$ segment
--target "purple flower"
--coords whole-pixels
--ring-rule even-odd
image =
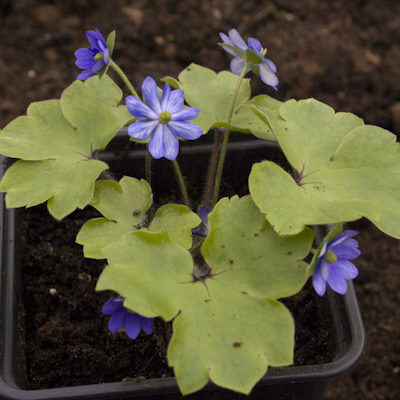
[[[142,85],[142,93],[147,105],[132,95],[126,98],[126,103],[128,110],[138,121],[131,124],[128,128],[128,134],[137,139],[147,139],[152,135],[149,144],[149,150],[152,156],[157,159],[164,157],[170,160],[174,160],[177,156],[179,151],[179,142],[178,137],[185,139],[192,140],[198,139],[203,133],[201,128],[195,124],[187,121],[197,117],[200,109],[192,107],[183,108],[184,100],[184,91],[179,89],[172,91],[168,82],[162,92],[162,97],[160,102],[157,86],[153,78],[147,76]]]
[[[201,220],[204,226],[192,229],[192,234],[199,235],[197,236],[205,237],[208,235],[209,229],[209,222],[208,217],[209,215],[212,211],[212,209],[205,206],[202,206],[198,211],[198,213],[197,213]]]
[[[84,80],[95,75],[109,62],[110,52],[105,40],[99,31],[97,29],[94,31],[87,31],[86,34],[89,42],[92,47],[88,48],[83,48],[76,50],[74,54],[77,59],[75,63],[80,68],[85,70],[78,75],[77,79]]]
[[[141,329],[147,334],[151,334],[153,331],[154,323],[153,318],[147,318],[139,315],[139,314],[128,311],[123,305],[124,299],[120,297],[113,297],[106,302],[102,307],[101,312],[106,315],[111,315],[108,325],[110,332],[115,333],[125,326],[125,330],[128,337],[135,340],[139,334]]]
[[[318,257],[319,259],[313,277],[313,285],[316,292],[322,297],[326,290],[326,282],[336,292],[340,294],[346,294],[347,286],[346,280],[353,279],[358,275],[358,270],[349,260],[353,260],[361,254],[358,248],[358,242],[351,238],[359,233],[357,231],[347,230],[341,233],[329,243],[325,242]]]
[[[246,72],[252,71],[261,77],[262,81],[266,84],[272,86],[276,91],[277,89],[276,85],[280,82],[279,81],[275,74],[277,71],[275,64],[270,60],[265,58],[266,50],[262,49],[262,45],[256,38],[248,38],[248,46],[236,29],[231,29],[228,36],[220,31],[220,36],[223,41],[223,49],[235,57],[231,61],[231,72],[237,75],[240,75],[244,67],[246,62],[249,62],[246,52],[249,49],[255,52],[263,61],[260,63],[252,63]]]

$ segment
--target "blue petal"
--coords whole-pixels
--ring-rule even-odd
[[[208,229],[209,229],[209,214],[213,211],[212,208],[209,208],[205,206],[202,206],[198,211],[197,213],[201,220],[204,226]]]
[[[231,72],[237,75],[240,75],[244,67],[245,63],[245,61],[241,58],[239,56],[235,56],[231,61],[230,64]]]
[[[226,42],[229,44],[231,44],[235,46],[245,53],[245,52],[248,47],[243,39],[236,29],[231,29],[228,33],[229,35],[230,43]]]
[[[98,46],[99,34],[98,30],[96,29],[97,32],[93,31],[87,31],[86,34],[87,38],[89,42],[92,47],[99,51],[101,51],[100,47]],[[101,34],[100,35],[101,37]]]
[[[184,121],[191,120],[197,117],[199,113],[200,109],[193,107],[188,107],[180,110],[172,114],[171,121],[180,121],[178,120]]]
[[[106,315],[110,315],[112,314],[119,309],[123,308],[123,305],[124,299],[120,297],[115,297],[111,298],[102,306],[101,313]]]
[[[362,252],[358,249],[350,246],[346,246],[342,245],[336,247],[332,250],[335,254],[338,259],[342,259],[351,260],[357,258],[361,253]]]
[[[109,62],[109,59],[110,51],[107,47],[104,52],[103,50],[103,59],[106,64],[110,63]]]
[[[78,80],[84,80],[89,78],[95,75],[95,74],[92,73],[91,70],[85,70],[87,71],[82,71],[77,77]]]
[[[319,262],[321,273],[322,278],[326,281],[329,279],[330,269],[330,264],[327,263],[325,259],[326,258],[322,258]]]
[[[219,34],[221,38],[225,44],[232,44],[228,36],[225,34],[221,32]],[[236,56],[235,52],[232,50],[226,47],[222,46],[223,49],[230,54],[234,56]]]
[[[127,313],[125,321],[125,330],[128,337],[133,340],[137,338],[140,332],[141,328],[141,317],[137,314],[135,312],[135,314],[128,312]]]
[[[326,254],[327,250],[328,243],[326,240],[323,245],[319,255],[318,258],[321,258],[322,257]]]
[[[276,76],[271,70],[265,62],[264,63],[259,65],[260,69],[260,76],[263,82],[271,86],[276,90],[277,90],[276,86],[279,82],[278,78]]]
[[[169,130],[167,125],[166,124],[164,127],[164,138],[165,152],[164,157],[170,160],[175,160],[179,152],[179,141],[177,137]]]
[[[168,102],[171,91],[170,84],[167,82],[162,92],[161,103],[160,102],[161,110],[162,111],[169,111],[168,106]]]
[[[184,103],[184,91],[180,89],[179,89],[172,91],[169,96],[167,105],[166,106],[166,110],[170,112],[172,115],[183,109],[182,108]]]
[[[84,69],[91,69],[96,63],[96,62],[93,57],[89,58],[80,58],[75,61],[75,63],[79,68]]]
[[[339,260],[335,262],[330,265],[339,270],[344,279],[349,280],[349,279],[353,279],[358,276],[358,270],[355,265],[350,262],[351,261],[343,260]]]
[[[124,327],[126,314],[128,313],[126,309],[124,308],[117,310],[115,313],[114,312],[110,318],[108,325],[110,332],[114,333],[118,331]]]
[[[206,237],[208,235],[208,231],[205,227],[201,227],[199,228],[194,228],[191,230],[192,234],[202,237]]]
[[[86,48],[80,48],[74,52],[75,57],[78,58],[93,58],[95,54],[93,52]]]
[[[193,140],[197,139],[203,135],[203,131],[202,130],[199,126],[195,124],[190,122],[178,121],[170,121],[168,125],[168,127],[174,135],[175,135],[184,139],[191,140]]]
[[[337,236],[330,242],[330,246],[335,246],[343,242],[348,238],[350,238],[357,235],[359,232],[352,230],[346,230],[342,232]]]
[[[331,266],[329,280],[328,278],[328,283],[331,288],[336,292],[340,294],[345,294],[347,290],[347,284],[345,280],[339,270],[333,266]]]
[[[147,139],[152,133],[159,123],[158,121],[149,121],[145,122],[135,122],[129,125],[128,130],[128,134],[132,137],[136,138],[137,139]]]
[[[154,158],[158,159],[163,157],[166,151],[164,143],[164,128],[166,128],[166,125],[162,124],[158,124],[149,143],[149,151]]]
[[[254,38],[249,38],[248,41],[249,48],[259,53],[261,52],[262,48],[261,42],[258,40]]]
[[[141,317],[141,327],[144,332],[149,335],[150,334],[153,332],[154,326],[154,319],[152,318]]]
[[[275,73],[277,72],[277,68],[276,66],[271,60],[264,58],[264,61],[274,74]]]
[[[152,109],[159,115],[161,111],[160,102],[158,93],[158,89],[156,83],[154,79],[148,76],[144,81],[142,85],[142,92],[143,96],[147,103],[150,107]]]
[[[318,263],[315,270],[313,277],[313,286],[315,290],[318,295],[322,296],[325,294],[326,288],[326,283],[324,279],[322,277],[320,267],[320,263]]]
[[[158,114],[141,101],[134,96],[132,95],[131,95],[126,98],[126,105],[129,112],[136,118],[140,120],[145,120],[149,119],[152,120],[157,120],[157,122],[159,118],[159,114]]]
[[[94,75],[95,75],[103,68],[105,64],[104,61],[100,61],[96,63],[90,70],[93,74]]]

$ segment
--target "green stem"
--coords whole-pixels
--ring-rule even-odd
[[[184,203],[188,208],[189,206],[189,201],[184,180],[178,163],[175,158],[175,160],[172,160],[173,166],[174,166],[177,177],[180,187],[183,198]]]
[[[130,82],[125,74],[117,64],[111,59],[109,59],[109,65],[114,69],[124,82],[125,83],[132,94],[133,95],[139,99],[140,99],[139,95],[137,93]]]
[[[149,185],[150,187],[151,185],[151,161],[152,157],[150,151],[149,153],[148,145],[147,143],[146,147],[146,151],[145,166],[145,179]]]
[[[220,188],[222,173],[227,149],[227,145],[229,140],[230,128],[226,128],[222,147],[219,160],[218,167],[215,179],[212,204],[212,208],[214,207],[218,200]],[[238,79],[232,98],[228,115],[228,119],[227,121],[230,126],[233,117],[234,107],[241,84],[248,68],[249,68],[249,64],[245,63],[244,67]]]

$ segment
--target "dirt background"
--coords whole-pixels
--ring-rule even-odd
[[[229,68],[230,56],[218,46],[220,31],[225,32],[234,27],[245,37],[257,37],[268,50],[268,56],[277,65],[279,81],[278,92],[264,85],[258,77],[252,77],[253,94],[266,93],[282,100],[313,97],[330,105],[337,111],[350,111],[363,118],[367,124],[375,124],[396,133],[400,132],[400,4],[397,0],[278,0],[272,1],[196,0],[102,0],[53,0],[0,0],[0,129],[20,114],[24,114],[30,102],[60,97],[62,90],[72,82],[80,71],[74,64],[73,52],[78,48],[87,46],[85,31],[97,28],[105,35],[116,29],[116,45],[113,57],[127,74],[137,89],[148,74],[157,79],[167,75],[175,76],[192,61],[218,71]],[[361,272],[355,283],[367,334],[366,355],[356,369],[347,375],[332,382],[325,399],[400,399],[400,268],[400,242],[387,238],[365,221],[356,225],[361,231],[359,238],[362,255],[356,262]],[[110,75],[120,84],[118,77],[111,71]]]

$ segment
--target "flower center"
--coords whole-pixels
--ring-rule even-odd
[[[337,257],[335,253],[332,251],[328,251],[325,255],[325,260],[329,263],[333,263],[337,261]]]
[[[159,122],[163,124],[168,124],[171,120],[172,116],[170,112],[166,111],[159,113]]]
[[[94,56],[94,60],[97,62],[102,61],[103,59],[103,54],[104,53],[100,52],[98,53]]]

